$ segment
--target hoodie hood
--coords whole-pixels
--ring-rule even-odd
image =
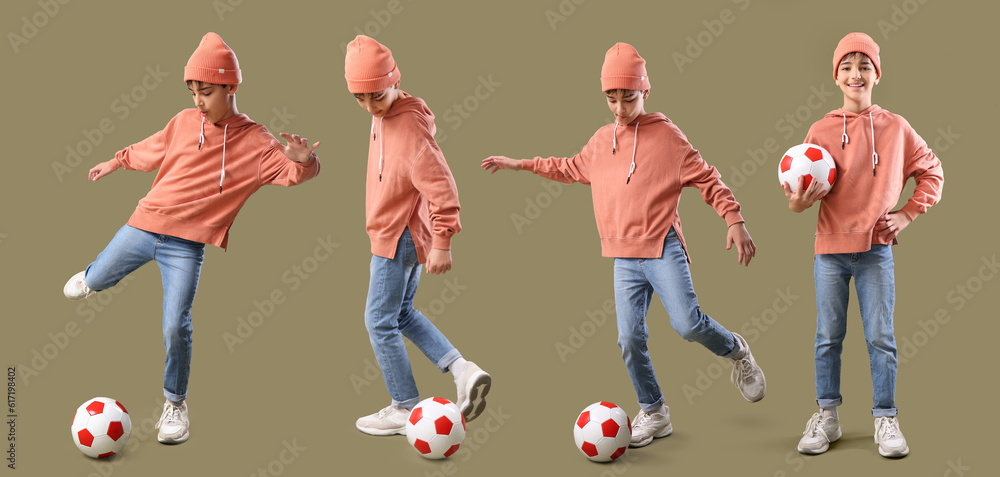
[[[404,91],[398,90],[401,97],[396,99],[392,104],[390,108],[382,118],[377,118],[373,116],[371,129],[372,139],[379,141],[379,180],[381,183],[384,157],[384,144],[381,133],[382,129],[382,124],[385,119],[400,116],[404,114],[414,114],[418,124],[432,137],[436,134],[436,127],[434,123],[434,115],[422,99],[410,95]]]
[[[635,158],[636,147],[638,142],[638,132],[639,126],[652,124],[658,122],[669,122],[669,119],[661,113],[658,112],[641,115],[622,128],[624,129],[633,128],[633,145],[631,157],[631,163],[628,174],[626,178],[626,185],[630,182],[631,175],[634,173],[636,165]],[[617,140],[619,124],[615,121],[612,133],[612,155],[616,155],[617,151]]]
[[[850,142],[850,137],[848,133],[848,122],[867,119],[868,126],[871,142],[872,174],[876,175],[876,168],[878,164],[878,154],[876,150],[874,123],[874,118],[887,112],[877,105],[873,104],[861,112],[857,113],[847,111],[842,108],[827,113],[824,118],[837,118],[841,119],[843,123],[841,140],[842,139],[841,149],[844,150]]]

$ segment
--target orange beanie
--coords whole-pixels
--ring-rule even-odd
[[[833,61],[834,70],[833,75],[836,80],[837,74],[841,60],[848,54],[855,52],[861,52],[868,56],[873,63],[876,70],[876,78],[880,78],[881,72],[879,53],[879,47],[871,37],[864,33],[855,32],[850,33],[840,40],[834,54]]]
[[[400,79],[401,75],[396,63],[389,49],[375,40],[365,35],[358,35],[355,39],[348,43],[345,61],[345,75],[349,91],[354,94],[372,93],[383,90],[397,83]]]
[[[240,84],[242,79],[238,61],[234,52],[216,33],[208,32],[202,39],[198,47],[190,57],[184,70],[184,82],[192,80],[221,85]]]
[[[622,42],[616,44],[607,51],[601,74],[602,92],[614,89],[623,89],[643,91],[650,89],[650,85],[645,66],[645,61],[631,45]]]

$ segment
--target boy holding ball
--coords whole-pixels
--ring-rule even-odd
[[[841,436],[837,408],[842,402],[840,391],[841,354],[846,331],[850,279],[854,278],[869,356],[872,376],[876,443],[880,454],[886,457],[904,457],[910,450],[900,430],[895,402],[897,354],[893,330],[893,314],[895,298],[892,246],[897,243],[896,238],[914,219],[940,200],[943,181],[942,165],[925,142],[901,116],[889,112],[872,103],[872,91],[882,75],[878,45],[865,33],[850,33],[839,42],[833,57],[834,77],[843,94],[845,106],[828,114],[811,126],[804,141],[823,147],[832,153],[837,166],[838,182],[828,193],[821,193],[817,182],[804,189],[801,178],[796,192],[792,192],[789,184],[782,184],[791,210],[799,213],[821,198],[815,244],[814,272],[818,315],[815,345],[815,382],[819,411],[810,418],[796,450],[805,454],[822,454]],[[912,177],[916,183],[914,194],[902,208],[893,211],[906,181]]]

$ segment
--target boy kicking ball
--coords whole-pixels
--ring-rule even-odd
[[[676,126],[661,113],[645,113],[643,101],[649,97],[650,84],[644,61],[632,46],[620,42],[607,51],[601,75],[602,90],[617,121],[598,130],[579,154],[571,158],[540,158],[517,160],[495,155],[482,161],[485,170],[526,170],[552,180],[590,185],[603,256],[614,258],[614,285],[620,350],[642,409],[632,422],[631,447],[640,447],[672,433],[668,407],[657,383],[647,345],[646,315],[655,292],[669,314],[672,327],[686,340],[699,343],[715,354],[733,360],[732,380],[745,399],[754,403],[765,396],[765,376],[754,360],[747,342],[701,311],[693,287],[677,207],[682,187],[697,186],[705,199],[727,223],[727,249],[736,245],[739,263],[748,266],[755,253],[755,246],[745,227],[739,204],[714,167],[708,165]]]
[[[186,399],[191,362],[192,330],[191,310],[198,284],[206,243],[227,248],[230,229],[238,213],[249,197],[264,185],[294,186],[315,177],[321,168],[314,151],[320,143],[310,146],[304,137],[280,133],[288,144],[284,147],[263,127],[237,111],[236,92],[242,78],[236,55],[216,33],[207,33],[185,67],[184,78],[197,109],[184,109],[171,119],[161,131],[116,153],[115,157],[90,169],[88,179],[96,181],[121,168],[146,172],[158,170],[150,191],[139,203],[133,214],[93,263],[70,279],[64,286],[64,295],[71,300],[83,299],[114,286],[127,275],[150,261],[155,261],[160,269],[164,294],[162,323],[166,355],[163,392],[166,398],[163,413],[157,425],[159,443],[175,444],[185,442],[189,437],[189,420]]]
[[[819,411],[810,418],[796,449],[803,454],[820,454],[841,437],[837,408],[843,402],[840,390],[841,356],[846,330],[850,279],[854,278],[870,363],[873,391],[874,440],[882,457],[904,457],[910,452],[900,428],[895,403],[897,352],[893,331],[893,315],[895,299],[894,262],[891,246],[897,243],[896,236],[917,217],[940,200],[943,182],[942,165],[925,142],[901,116],[889,112],[872,103],[872,91],[882,75],[878,45],[865,33],[850,33],[839,42],[833,57],[834,77],[843,94],[845,106],[828,114],[811,126],[804,141],[821,146],[833,154],[838,174],[837,185],[827,193],[820,192],[817,182],[805,189],[801,178],[796,192],[792,193],[789,184],[782,184],[791,210],[799,213],[821,198],[815,244],[814,271],[818,312],[815,345],[815,382]],[[916,181],[914,193],[902,208],[892,212],[909,177]]]
[[[366,227],[371,243],[370,283],[365,313],[365,322],[371,344],[391,398],[390,405],[375,413],[358,419],[355,426],[362,432],[373,435],[405,434],[405,424],[411,410],[420,400],[403,338],[407,337],[442,372],[452,372],[457,388],[457,405],[467,421],[472,421],[485,410],[485,398],[492,385],[491,376],[461,354],[448,340],[413,304],[423,263],[431,274],[443,274],[450,270],[452,263],[450,248],[452,236],[460,231],[458,192],[452,173],[435,140],[434,116],[423,100],[400,90],[400,71],[388,48],[367,36],[359,35],[348,44],[345,62],[345,76],[349,90],[362,108],[372,115],[366,185]]]

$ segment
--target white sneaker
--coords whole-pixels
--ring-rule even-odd
[[[491,376],[473,362],[467,361],[455,380],[457,391],[457,405],[468,423],[472,421],[484,411],[486,405],[485,396],[490,392],[492,381]]]
[[[909,449],[905,439],[900,430],[897,417],[880,417],[875,419],[875,432],[874,439],[879,447],[879,452],[881,456],[896,458],[908,455]]]
[[[185,401],[178,406],[167,400],[164,405],[164,411],[154,428],[159,429],[157,438],[159,442],[167,444],[177,444],[185,442],[189,437],[189,427],[188,408]]]
[[[64,295],[71,300],[78,300],[88,298],[96,293],[86,283],[84,279],[85,271],[81,271],[70,278],[68,282],[64,286]]]
[[[828,450],[830,443],[834,442],[841,438],[842,434],[838,418],[833,416],[823,418],[821,413],[814,413],[807,423],[806,429],[803,433],[803,437],[800,440],[797,447],[798,452],[805,454],[820,454]]]
[[[753,357],[749,345],[741,335],[733,333],[740,343],[740,351],[732,358],[733,370],[731,376],[731,380],[736,386],[744,398],[750,402],[755,402],[760,401],[764,397],[766,390],[766,381],[762,370]]]
[[[364,433],[377,436],[402,435],[406,434],[405,424],[410,414],[410,410],[406,409],[397,408],[390,405],[373,414],[359,418],[356,422],[357,429]]]
[[[660,438],[668,436],[672,433],[672,426],[669,416],[669,407],[663,405],[664,413],[657,412],[649,413],[642,411],[638,413],[632,423],[632,431],[630,447],[642,447],[651,443],[654,438]]]

